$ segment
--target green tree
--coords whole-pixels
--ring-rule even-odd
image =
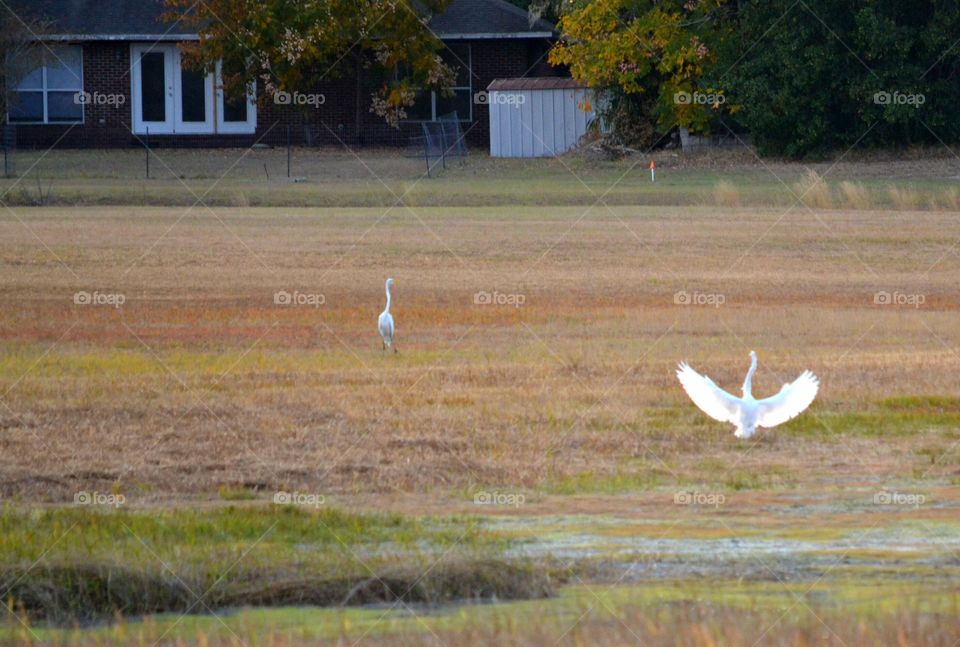
[[[559,25],[562,37],[550,53],[551,63],[568,65],[573,76],[601,93],[604,101],[614,113],[627,114],[627,118],[654,122],[657,130],[664,133],[676,125],[688,126],[695,130],[708,131],[713,114],[726,109],[722,87],[705,87],[702,82],[705,73],[716,62],[717,50],[732,33],[730,29],[732,11],[724,0],[581,0],[565,6]]]
[[[957,141],[960,134],[960,51],[954,46],[960,33],[960,14],[956,1],[834,0],[806,0],[800,4],[788,0],[751,0],[742,2],[738,18],[738,42],[720,53],[717,63],[705,77],[727,89],[731,99],[743,109],[737,119],[751,132],[759,153],[801,157],[820,156],[851,147],[903,146],[915,144]]]
[[[22,80],[42,62],[42,54],[45,47],[36,36],[45,32],[47,28],[45,24],[26,17],[17,16],[8,7],[0,8],[0,114],[6,115],[12,106],[13,90]]]

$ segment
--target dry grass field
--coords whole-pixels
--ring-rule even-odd
[[[444,206],[344,207],[19,207],[0,210],[0,494],[7,506],[0,532],[8,546],[22,545],[20,513],[71,507],[73,514],[115,514],[71,505],[81,492],[123,495],[124,523],[163,544],[165,534],[144,519],[165,510],[263,509],[278,492],[310,493],[332,508],[422,520],[405,532],[411,546],[422,532],[435,547],[460,545],[459,525],[472,518],[471,550],[535,560],[563,558],[552,576],[563,592],[556,601],[507,605],[491,626],[484,606],[383,624],[376,609],[316,611],[309,621],[285,609],[186,621],[183,643],[296,645],[302,639],[399,644],[634,644],[637,631],[645,644],[882,644],[897,634],[901,644],[950,644],[959,637],[941,618],[956,614],[960,537],[956,521],[960,474],[960,213],[949,207],[950,183],[936,178],[912,196],[852,180],[824,188],[797,171],[793,179],[807,204],[784,206],[613,205],[457,206],[469,183]],[[792,422],[743,442],[692,407],[672,372],[684,359],[732,392],[738,391],[753,348],[760,355],[754,393],[765,397],[808,367],[822,378],[822,391],[810,410]],[[12,642],[142,644],[174,639],[152,624],[69,633],[28,627],[28,608],[4,635]],[[868,572],[882,599],[900,596],[900,606],[867,605],[847,615],[812,590],[829,572],[835,598],[874,599],[856,586]],[[383,353],[376,328],[386,277],[393,277],[398,353]],[[645,542],[663,542],[639,561],[671,553],[675,585],[625,569]],[[94,521],[89,531],[65,533],[58,559],[106,557]],[[768,593],[738,589],[704,602],[703,576],[740,587],[744,578],[777,588],[786,603],[758,604]],[[226,530],[218,564],[241,560],[257,533],[235,537]],[[735,179],[713,189],[720,203],[734,205],[751,190]],[[340,557],[363,565],[386,548],[360,542]],[[39,529],[35,552],[14,550],[21,566],[48,560]],[[513,625],[531,610],[523,604],[543,604],[551,623]],[[717,505],[676,505],[682,492],[722,498]],[[474,505],[486,492],[513,498],[514,505]],[[787,611],[795,596],[819,613],[801,618]],[[733,551],[731,561],[710,558],[714,540]],[[911,505],[884,505],[884,492],[910,498]],[[548,193],[555,184],[530,182],[525,190]],[[193,529],[191,545],[203,546],[208,531]],[[354,530],[368,521],[325,520]],[[125,561],[145,559],[134,543]],[[277,539],[277,552],[296,542]]]
[[[225,210],[216,218],[163,209],[37,209],[4,216],[0,375],[4,394],[2,494],[49,502],[70,500],[76,490],[118,488],[136,500],[161,501],[214,496],[222,486],[271,492],[285,487],[330,494],[435,492],[439,497],[486,485],[561,492],[680,486],[805,488],[875,486],[919,476],[945,483],[957,478],[960,365],[956,294],[960,224],[953,213],[764,211],[744,209],[566,208],[367,210]],[[759,351],[758,393],[771,393],[806,367],[821,375],[824,389],[811,413],[783,428],[741,443],[690,406],[672,374],[675,363],[685,358],[733,391],[740,385],[751,348]],[[385,276],[394,276],[399,355],[383,355],[375,326]],[[122,306],[73,303],[77,292],[123,295]],[[277,291],[317,296],[318,305],[275,304]],[[875,303],[880,293],[921,296],[920,306]],[[475,304],[480,291],[522,304]]]

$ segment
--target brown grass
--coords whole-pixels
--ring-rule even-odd
[[[470,644],[486,646],[509,644],[626,647],[637,645],[672,647],[676,645],[711,647],[716,645],[751,646],[762,640],[762,644],[798,647],[895,644],[952,647],[960,637],[960,630],[947,621],[946,615],[924,614],[914,618],[906,613],[872,622],[859,621],[827,610],[808,611],[805,618],[782,617],[782,613],[727,608],[703,607],[691,602],[679,602],[656,609],[632,607],[613,617],[601,604],[583,609],[583,618],[575,624],[569,623],[556,627],[546,623],[507,623],[472,632],[469,637]],[[421,637],[442,644],[456,644],[464,635],[450,631]],[[370,642],[377,645],[410,645],[411,636],[391,636]],[[279,635],[277,645],[288,644]],[[897,643],[888,642],[895,635]]]
[[[956,211],[960,211],[960,193],[954,188],[944,190],[941,194],[940,205],[947,210]]]
[[[794,186],[794,191],[799,199],[808,207],[816,209],[829,209],[834,206],[834,202],[831,190],[823,178],[815,170],[809,170]]]
[[[889,198],[894,208],[898,210],[905,211],[914,210],[920,207],[921,198],[917,192],[911,189],[902,187],[889,187],[888,192]]]
[[[720,181],[715,185],[714,192],[715,203],[721,206],[736,207],[741,206],[741,196],[739,190],[735,185],[727,181]]]
[[[880,400],[895,396],[951,396],[959,391],[955,289],[960,273],[948,250],[960,227],[948,214],[838,211],[786,214],[778,210],[716,214],[712,210],[615,207],[612,212],[577,208],[527,209],[309,210],[228,209],[185,215],[179,209],[36,209],[0,216],[0,340],[0,493],[31,501],[69,501],[77,490],[123,491],[134,502],[206,497],[241,487],[265,494],[282,487],[345,497],[428,492],[470,500],[477,488],[610,493],[696,485],[724,489],[872,487],[886,479],[950,479],[957,467],[910,453],[912,447],[931,444],[947,455],[954,440],[952,413],[920,407],[891,416]],[[730,390],[738,389],[751,347],[761,354],[755,390],[764,396],[806,367],[821,375],[824,387],[811,413],[753,443],[735,442],[728,426],[707,420],[689,404],[672,375],[677,360],[686,359]],[[394,276],[399,355],[382,355],[375,325],[385,277]],[[325,295],[320,308],[275,306],[272,295],[278,289]],[[124,293],[122,308],[74,305],[77,290]],[[874,305],[877,290],[926,296],[922,308]],[[522,307],[474,304],[477,291],[525,295]],[[680,290],[726,297],[720,308],[675,304]]]
[[[871,203],[869,194],[862,184],[848,181],[844,181],[839,186],[844,206],[851,209],[857,209],[862,210],[871,208]]]

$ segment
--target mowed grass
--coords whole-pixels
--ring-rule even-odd
[[[891,159],[877,154],[857,160],[855,155],[805,165],[760,159],[747,150],[720,150],[692,155],[667,150],[635,155],[615,161],[588,161],[575,152],[556,159],[491,159],[485,150],[473,149],[466,160],[450,161],[444,169],[436,159],[429,175],[423,159],[396,150],[292,149],[289,178],[286,148],[188,150],[157,148],[148,155],[141,149],[104,150],[17,150],[11,155],[12,175],[0,180],[0,195],[7,205],[60,205],[177,206],[206,212],[208,207],[380,207],[527,206],[660,205],[787,207],[837,209],[878,209],[956,211],[960,206],[960,191],[954,186],[960,164],[947,150],[912,151],[908,157]],[[657,182],[651,182],[648,167],[651,160],[657,165]]]

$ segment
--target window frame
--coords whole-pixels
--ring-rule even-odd
[[[468,104],[470,106],[469,113],[466,117],[458,116],[458,122],[472,123],[474,113],[473,84],[472,43],[465,43],[467,50],[467,73],[468,86],[455,85],[444,88],[444,90],[461,91],[466,90],[470,100]],[[430,123],[439,121],[439,116],[437,110],[438,90],[430,90],[431,115],[431,119],[425,119],[405,118],[400,122],[413,124],[426,123]],[[449,45],[445,44],[444,47],[452,52],[454,51]],[[421,88],[414,88],[415,91],[424,90]]]
[[[40,93],[42,97],[43,116],[42,120],[11,120],[9,107],[6,116],[6,124],[15,126],[26,125],[83,125],[85,121],[85,104],[80,102],[80,120],[61,120],[49,121],[49,93],[71,93],[75,96],[85,91],[84,80],[84,49],[82,44],[74,43],[60,45],[56,45],[52,48],[45,45],[41,53],[42,61],[38,68],[31,70],[30,75],[38,69],[41,73],[40,88],[25,88],[15,87],[10,90],[11,97],[15,97],[21,93]],[[49,88],[48,83],[48,77],[47,70],[48,66],[47,57],[52,55],[56,60],[60,60],[55,51],[55,47],[66,48],[75,48],[79,53],[79,75],[78,79],[79,87],[69,88]],[[74,77],[78,76],[70,70]]]

